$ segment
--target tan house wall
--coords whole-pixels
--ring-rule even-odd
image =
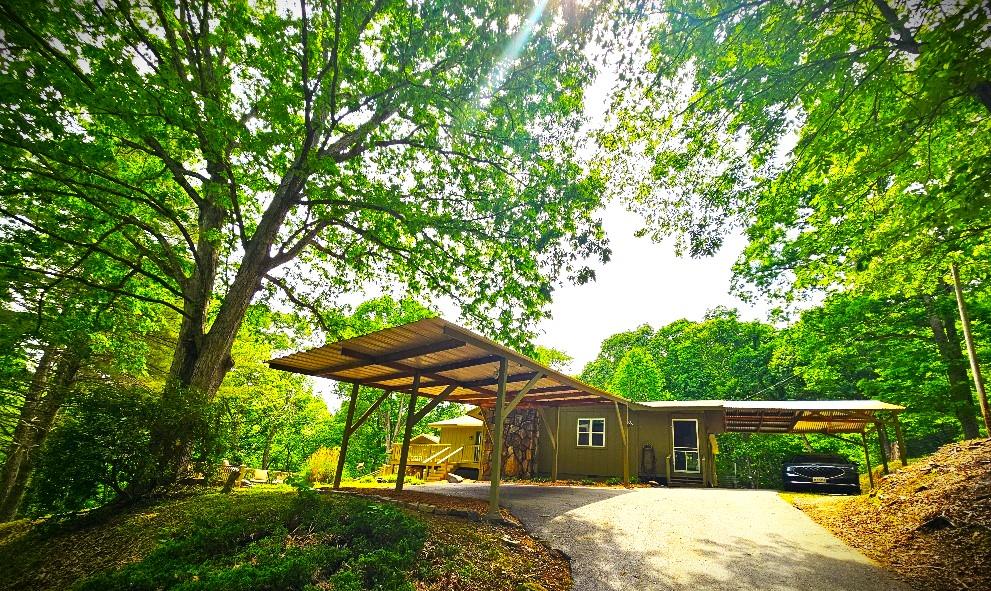
[[[553,462],[554,450],[551,444],[548,429],[554,430],[556,417],[560,416],[558,463],[559,478],[602,478],[623,477],[622,454],[623,444],[615,409],[611,404],[602,406],[562,407],[559,416],[556,408],[544,411],[550,425],[541,424],[538,445],[538,472],[542,475],[550,474]],[[714,482],[713,458],[708,435],[722,431],[722,419],[719,411],[679,412],[651,411],[631,411],[629,413],[629,464],[631,477],[643,473],[646,467],[642,465],[642,450],[645,445],[652,445],[655,455],[655,476],[666,477],[665,462],[669,462],[673,443],[671,427],[673,418],[698,419],[699,447],[702,462],[701,471],[706,486]],[[606,422],[605,448],[581,447],[577,446],[577,424],[579,418],[604,418]],[[621,411],[625,419],[626,411],[621,406]]]

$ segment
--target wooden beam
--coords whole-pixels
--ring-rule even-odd
[[[444,351],[463,346],[464,342],[453,339],[447,339],[443,341],[419,346],[382,355],[369,354],[344,347],[341,350],[341,355],[355,359],[355,361],[337,364],[313,370],[313,375],[321,375],[350,370],[369,365],[382,365],[415,357]]]
[[[868,443],[866,433],[862,432],[861,434],[862,438],[862,445],[864,450],[866,466],[869,478],[870,487],[873,491],[874,485],[874,481],[871,463]]]
[[[504,410],[504,414],[503,419],[507,418],[508,416],[524,397],[531,388],[544,376],[539,372],[532,377],[522,389],[518,391],[516,395],[509,403]]]
[[[493,436],[493,448],[490,461],[491,465],[488,519],[497,520],[501,519],[499,504],[499,489],[501,476],[504,421],[504,411],[507,375],[508,371],[508,361],[504,358],[500,360],[497,396],[494,417],[495,422]]]
[[[417,394],[419,386],[420,378],[419,374],[415,374],[413,378],[413,391],[410,396],[409,406],[407,414],[403,440],[401,448],[400,459],[395,488],[396,491],[402,491],[403,487],[408,458],[410,440],[412,436],[412,431],[415,424],[414,418],[416,407]]]
[[[489,385],[496,385],[499,381],[499,377],[487,378],[463,382],[465,387],[479,387]],[[516,374],[507,376],[506,383],[512,383],[521,382],[531,380],[536,375],[540,375],[540,372],[530,372],[526,373]]]
[[[560,444],[559,446],[559,439],[561,419],[561,407],[557,407],[556,412],[555,431],[554,438],[555,442],[554,455],[552,467],[552,474],[551,476],[553,481],[558,481],[559,453]]]
[[[620,411],[618,402],[613,401],[623,445],[623,459],[622,463],[623,469],[623,478],[624,486],[629,486],[629,446],[627,425]]]
[[[345,428],[343,432],[341,446],[339,450],[339,457],[335,472],[333,483],[333,489],[339,489],[341,483],[346,456],[350,438],[352,425],[360,387],[359,383],[352,386],[352,391],[346,416]]]
[[[537,387],[525,392],[526,402],[531,403],[537,403],[543,401],[567,400],[576,398],[561,398],[565,393],[559,392],[551,392],[544,395],[536,394]],[[462,394],[451,398],[451,400],[470,404],[474,404],[478,402],[490,402],[494,401],[494,395],[491,397],[484,397],[473,394]],[[578,395],[582,399],[595,400],[601,402],[607,402],[593,395],[582,392],[571,390],[569,387],[567,393]],[[507,392],[507,395],[511,394],[517,396],[524,389],[514,392]]]
[[[410,392],[412,388],[411,384],[388,384],[380,383],[377,378],[374,379],[370,378],[365,380],[356,380],[347,383],[356,383],[370,388],[400,392]],[[421,379],[420,389],[427,388],[450,385],[449,381],[426,381]],[[421,392],[420,396],[427,395]]]
[[[443,333],[453,338],[462,340],[470,345],[505,356],[519,365],[529,368],[534,371],[547,371],[545,367],[534,361],[507,348],[459,329],[454,326],[446,325]],[[558,383],[571,386],[577,390],[590,393],[609,400],[627,403],[626,399],[592,387],[576,379],[556,371],[551,370],[547,377]]]
[[[431,411],[442,402],[446,400],[449,396],[458,386],[451,385],[439,394],[432,398],[423,408],[416,412],[414,419],[414,424],[418,423],[421,420]]]
[[[875,423],[875,429],[877,433],[878,437],[881,459],[882,460],[883,472],[886,475],[890,473],[888,463],[887,452],[886,448],[888,444],[888,438],[885,426],[880,420]]]
[[[452,378],[431,372],[424,372],[414,367],[398,362],[383,362],[380,365],[403,371],[411,371],[420,376],[434,381],[430,384],[434,386],[441,385],[455,385],[466,389],[470,389],[485,395],[493,396],[495,392],[479,387],[466,385],[459,381]],[[346,378],[336,377],[334,379],[345,381],[350,381]]]
[[[422,345],[390,353],[379,355],[367,353],[344,347],[340,350],[342,355],[360,360],[362,365],[385,363],[400,361],[415,357],[437,353],[465,346],[463,341],[456,339],[447,339],[442,341]]]
[[[903,467],[908,465],[907,451],[903,432],[899,420],[898,413],[892,413],[893,422],[895,430],[899,454],[899,459]]]
[[[419,370],[421,374],[438,373],[480,366],[498,362],[499,357],[494,355],[488,356],[423,367]],[[393,380],[412,376],[417,371],[414,367],[410,369],[367,379],[381,382]]]
[[[371,415],[391,394],[391,392],[385,392],[352,424],[349,435],[354,433],[360,426],[362,426]]]
[[[532,388],[530,391],[531,394],[544,393],[558,392],[565,391],[576,391],[573,387],[569,386],[546,386],[544,387],[536,388]]]

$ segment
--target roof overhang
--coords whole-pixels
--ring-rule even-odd
[[[886,415],[896,414],[903,411],[904,407],[873,400],[826,400],[822,401],[725,401],[723,405],[725,430],[729,432],[795,434],[824,433],[828,434],[849,433],[862,433],[869,427],[874,425]]]
[[[513,400],[526,385],[530,385],[517,407],[552,406],[613,403],[634,404],[623,398],[591,386],[543,365],[517,352],[476,333],[440,318],[430,318],[329,344],[269,361],[271,368],[391,391],[412,393],[415,376],[420,375],[418,395],[433,397],[449,390],[448,401],[490,407],[496,403],[499,362],[505,358],[508,365],[506,399]]]

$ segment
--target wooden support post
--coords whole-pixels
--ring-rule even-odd
[[[903,433],[897,413],[893,413],[893,420],[896,436],[896,440],[898,448],[900,461],[903,466],[907,466],[908,462],[907,455],[907,451]]]
[[[359,384],[355,383],[352,387],[352,391],[348,407],[344,431],[342,436],[342,440],[339,452],[339,456],[333,483],[333,489],[339,489],[341,483],[347,450],[348,448],[357,401],[360,388]]]
[[[972,376],[978,396],[986,433],[991,437],[991,410],[989,404],[972,334],[969,316],[962,290],[957,263],[951,263],[951,271],[961,322],[970,363]]]
[[[883,423],[879,421],[875,423],[875,429],[878,435],[879,446],[883,472],[886,475],[890,473],[888,463],[887,452],[886,448],[888,444],[887,432]]]
[[[413,378],[413,387],[411,392],[402,444],[395,488],[396,491],[402,491],[407,465],[410,441],[412,437],[412,431],[416,422],[415,419],[416,402],[420,383],[420,376],[417,372]]]
[[[501,357],[499,364],[498,385],[494,418],[495,422],[493,436],[493,447],[490,462],[490,488],[488,518],[492,520],[497,520],[501,519],[499,504],[499,490],[501,475],[504,422],[505,418],[504,413],[507,375],[508,371],[508,360]]]
[[[621,413],[618,402],[614,402],[614,406],[620,431],[621,437],[623,444],[623,458],[622,462],[623,472],[623,478],[624,486],[629,486],[629,455],[628,434],[627,423]]]
[[[561,420],[561,408],[559,405],[556,409],[556,414],[554,438],[555,442],[554,456],[552,466],[551,480],[556,482],[558,480],[559,470],[559,457],[560,441],[559,437]]]
[[[864,449],[865,455],[866,466],[869,478],[870,486],[872,490],[874,487],[874,481],[867,438],[865,432],[861,432],[863,449]]]

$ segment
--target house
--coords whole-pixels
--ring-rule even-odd
[[[429,427],[439,431],[439,436],[424,434],[418,435],[410,439],[406,462],[407,472],[417,474],[422,480],[439,480],[449,473],[458,472],[470,477],[477,477],[482,440],[483,421],[476,416],[470,414],[450,419],[429,423]],[[392,446],[386,464],[378,471],[381,475],[397,473],[402,460],[402,443],[397,443]]]
[[[530,478],[534,476],[617,477],[628,483],[632,476],[690,486],[717,485],[713,463],[718,450],[714,435],[727,432],[759,434],[814,433],[859,435],[866,453],[868,433],[876,434],[886,468],[885,448],[892,428],[901,461],[905,462],[904,443],[898,417],[903,407],[872,400],[807,401],[634,401],[579,381],[492,340],[440,318],[427,318],[268,361],[271,368],[352,383],[351,401],[340,454],[346,456],[349,438],[386,398],[397,393],[409,395],[404,441],[389,460],[396,473],[396,488],[401,491],[406,474],[415,472],[426,478],[441,478],[446,470],[477,466],[479,478],[491,480],[490,517],[499,519],[499,483],[503,477]],[[455,402],[476,407],[469,415],[482,423],[441,425],[438,443],[416,444],[409,440],[414,426],[441,402]],[[375,388],[382,393],[361,416],[353,417],[360,387]]]
[[[586,406],[559,406],[552,412],[545,412],[537,443],[536,471],[541,476],[570,479],[597,478],[623,478],[623,453],[626,448],[628,465],[639,480],[684,486],[712,486],[716,485],[715,456],[718,451],[714,434],[723,432],[723,416],[722,401],[669,401],[642,403],[617,415],[612,409]],[[628,442],[624,444],[619,420],[625,421]]]

